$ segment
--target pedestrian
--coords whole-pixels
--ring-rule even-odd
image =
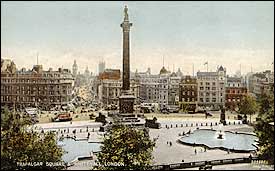
[[[184,164],[184,159],[182,161]]]
[[[206,152],[206,147],[204,147],[204,152]]]
[[[170,140],[170,146],[172,146],[172,142]]]
[[[227,151],[228,155],[230,152],[229,148]]]
[[[196,148],[194,152],[195,152],[195,156],[197,153]]]
[[[90,133],[88,131],[88,136],[87,136],[89,140]]]
[[[88,132],[88,125],[86,128],[86,132]]]

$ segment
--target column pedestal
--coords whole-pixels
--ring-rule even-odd
[[[134,110],[134,102],[135,98],[134,95],[129,91],[131,90],[123,90],[121,96],[119,98],[119,112],[121,115],[126,114],[130,114],[135,115],[133,114]]]

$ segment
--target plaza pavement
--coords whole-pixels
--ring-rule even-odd
[[[36,129],[53,129],[51,130],[66,128],[82,128],[82,129],[88,126],[90,128],[99,128],[102,124],[102,123],[89,120],[85,121],[75,121],[69,122],[71,121],[65,122],[56,122],[42,123],[38,123],[33,126],[38,128]]]
[[[173,126],[175,128],[163,128],[158,130],[156,129],[150,129],[150,136],[153,138],[159,138],[156,142],[156,146],[153,152],[154,160],[154,164],[160,165],[163,164],[181,163],[183,159],[185,163],[186,162],[203,161],[209,160],[224,159],[231,158],[248,157],[251,153],[232,153],[228,154],[226,151],[217,149],[207,150],[205,153],[203,147],[194,147],[186,145],[180,144],[176,141],[180,138],[179,133],[186,132],[190,130],[193,131],[198,127],[180,127],[176,128]],[[223,130],[229,131],[227,130],[242,132],[250,132],[249,126],[240,124],[242,125],[223,126]],[[200,129],[210,129],[210,126],[199,126]],[[212,126],[214,130],[219,129],[219,126]],[[168,145],[167,141],[172,141],[172,146]],[[194,153],[196,148],[197,154]]]
[[[238,164],[232,164],[220,165],[212,166],[212,170],[274,170],[274,165],[270,166],[272,165],[261,164],[247,163],[240,163]],[[178,170],[199,170],[199,167],[194,167],[196,168],[192,168],[180,169]]]
[[[150,129],[149,133],[151,138],[158,138],[156,142],[156,146],[153,151],[153,164],[158,165],[165,164],[180,163],[183,159],[185,163],[186,162],[200,161],[222,159],[245,157],[249,157],[250,153],[231,153],[229,154],[225,151],[217,149],[209,150],[208,149],[205,153],[203,147],[194,147],[186,145],[180,144],[176,141],[180,138],[179,133],[190,131],[188,130],[194,131],[198,127],[201,129],[211,129],[210,122],[214,125],[211,127],[215,130],[220,129],[218,124],[216,127],[214,123],[219,122],[218,118],[199,119],[197,118],[174,118],[172,119],[160,118],[157,120],[161,123],[162,127],[161,129]],[[74,136],[72,130],[76,129],[76,139],[85,139],[87,136],[87,125],[90,135],[89,142],[101,142],[103,137],[102,133],[98,132],[99,128],[101,124],[93,121],[73,121],[72,124],[68,122],[51,123],[35,124],[40,132],[42,128],[46,131],[51,130],[64,130],[65,132],[69,128],[69,136]],[[229,131],[245,132],[252,133],[253,129],[251,126],[240,124],[232,125],[224,126],[221,128],[225,131]],[[69,169],[90,169],[94,162],[90,161],[80,161],[76,162],[74,166],[69,167]],[[235,123],[240,123],[239,120],[228,120],[232,123],[235,121]],[[172,141],[172,146],[167,145],[167,141]],[[202,124],[208,123],[209,126],[201,126],[201,122]],[[170,127],[172,123],[172,128],[167,129],[165,126],[166,125]],[[67,136],[67,133],[62,133],[66,136]],[[194,153],[196,148],[197,154]],[[191,123],[194,125],[191,128]],[[59,137],[62,134],[59,132]],[[188,125],[186,128],[186,123]],[[198,123],[198,126],[195,124]]]

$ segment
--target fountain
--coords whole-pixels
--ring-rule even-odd
[[[219,124],[219,128],[216,133],[218,135],[217,138],[218,139],[224,139],[224,135],[225,135],[223,131],[222,132],[222,128],[223,124]]]
[[[101,143],[90,143],[87,141],[76,141],[70,138],[65,138],[62,140],[57,141],[57,144],[62,147],[62,148],[65,152],[62,157],[63,161],[67,163],[69,163],[73,161],[79,157],[89,157],[91,153],[92,152],[96,152],[100,151],[100,149]]]
[[[217,148],[223,150],[227,150],[239,152],[249,152],[254,151],[258,148],[256,148],[258,138],[255,135],[247,133],[237,133],[230,131],[223,131],[223,130],[221,126],[223,124],[220,124],[218,129],[217,130],[205,129],[197,129],[187,136],[186,137],[187,134],[183,135],[179,140],[178,142],[184,144],[184,145],[197,146],[206,146],[210,149],[215,149]]]

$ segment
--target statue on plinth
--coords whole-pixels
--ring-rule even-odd
[[[220,123],[223,123],[221,124],[226,125],[225,114],[225,108],[221,106],[221,110],[220,119]]]

